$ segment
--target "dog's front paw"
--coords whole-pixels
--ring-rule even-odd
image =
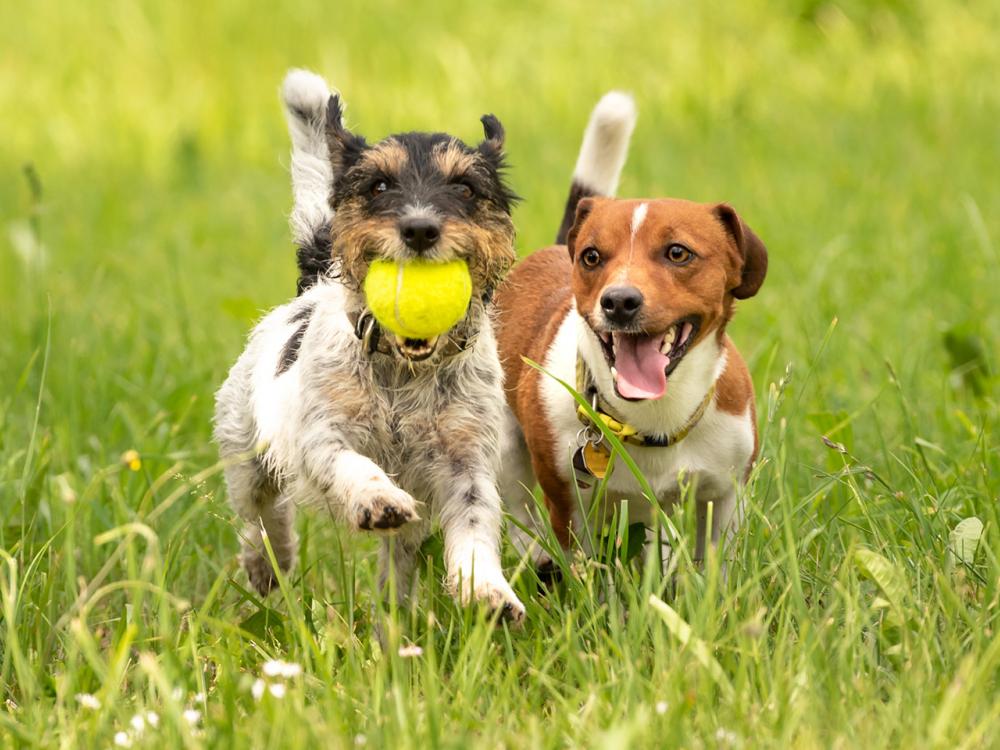
[[[361,498],[356,507],[356,525],[359,530],[382,532],[391,532],[410,522],[420,520],[416,508],[416,502],[410,494],[397,487],[391,486],[374,487]]]
[[[460,601],[465,605],[480,603],[486,605],[491,611],[500,615],[500,619],[519,624],[523,621],[525,614],[525,608],[504,577],[500,575],[478,580],[474,577],[462,580],[460,584],[452,584],[453,588],[458,588]]]

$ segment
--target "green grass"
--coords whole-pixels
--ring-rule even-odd
[[[1000,425],[996,346],[1000,336],[1000,86],[996,3],[758,1],[749,3],[433,3],[309,4],[39,2],[0,5],[0,626],[0,747],[109,747],[137,712],[155,711],[160,722],[135,739],[136,746],[370,747],[982,747],[1000,734],[1000,526]],[[212,397],[257,313],[285,300],[294,289],[293,256],[284,217],[289,207],[287,139],[275,92],[286,67],[317,68],[341,89],[350,105],[349,121],[370,137],[401,129],[444,129],[473,140],[481,113],[495,111],[507,127],[521,253],[549,242],[557,226],[583,124],[598,95],[615,86],[634,91],[641,115],[620,193],[731,201],[770,247],[771,270],[760,296],[743,304],[731,332],[749,361],[757,387],[764,452],[748,494],[748,518],[724,580],[716,558],[700,568],[690,564],[691,512],[675,518],[683,538],[667,611],[649,601],[663,582],[633,562],[571,560],[574,576],[545,598],[526,571],[517,577],[528,623],[515,632],[458,609],[440,589],[440,564],[431,555],[414,608],[374,617],[374,545],[342,535],[323,517],[302,518],[302,565],[265,607],[248,594],[235,561],[236,533],[209,437]],[[253,699],[253,686],[272,657],[303,665],[282,698]],[[949,534],[969,516],[986,526],[974,555],[949,554]],[[192,706],[203,712],[194,733],[181,713]],[[420,645],[422,656],[400,657],[399,644]],[[101,708],[85,708],[76,695],[94,694]],[[141,457],[134,471],[121,458],[132,449]],[[390,645],[377,645],[373,616]]]

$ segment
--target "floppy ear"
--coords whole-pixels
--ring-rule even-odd
[[[480,118],[484,131],[484,140],[479,144],[478,149],[485,157],[499,164],[503,157],[503,152],[505,140],[505,130],[497,117],[492,114],[485,114]]]
[[[326,133],[329,156],[335,181],[339,179],[360,157],[367,146],[364,138],[353,134],[343,126],[343,109],[338,95],[333,95],[328,99],[326,122]]]
[[[574,219],[568,233],[566,242],[569,255],[571,261],[575,258],[576,252],[576,243],[578,234],[584,222],[591,212],[595,203],[595,199],[590,197],[579,200],[576,206]]]
[[[740,283],[730,291],[735,299],[746,299],[755,295],[763,283],[767,272],[768,260],[767,251],[762,241],[743,221],[732,207],[722,202],[715,207],[714,212],[733,239],[742,259]]]

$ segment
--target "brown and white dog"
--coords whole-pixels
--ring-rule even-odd
[[[693,483],[700,529],[695,556],[702,557],[709,516],[713,544],[737,523],[737,488],[745,479],[757,451],[754,391],[747,367],[726,332],[736,301],[756,295],[766,275],[767,255],[764,245],[730,206],[670,199],[622,200],[596,196],[613,194],[636,115],[629,99],[618,93],[598,104],[588,126],[557,245],[537,251],[518,264],[497,291],[498,344],[510,412],[504,433],[501,492],[513,516],[530,529],[534,502],[526,489],[540,483],[555,535],[565,548],[573,535],[585,542],[578,496],[574,483],[589,474],[601,476],[608,449],[564,386],[522,361],[526,357],[579,390],[620,436],[665,510],[681,498],[681,480]],[[627,498],[630,522],[651,521],[651,508],[634,476],[618,461],[607,482],[608,509]],[[527,533],[512,527],[512,538],[522,553],[531,553],[543,572],[550,561]]]

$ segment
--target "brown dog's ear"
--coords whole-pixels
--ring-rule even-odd
[[[755,295],[763,283],[767,272],[768,260],[767,251],[762,241],[743,221],[732,207],[722,202],[715,207],[714,212],[733,239],[742,257],[741,281],[731,292],[736,299],[746,299]]]
[[[583,224],[593,209],[595,202],[595,198],[590,197],[580,199],[577,203],[573,223],[568,232],[566,242],[571,261],[575,258],[576,250],[575,246],[578,234]]]
[[[343,111],[339,96],[333,95],[328,99],[326,125],[326,132],[329,157],[335,181],[339,179],[360,157],[362,153],[367,147],[365,139],[350,132],[343,126]]]

